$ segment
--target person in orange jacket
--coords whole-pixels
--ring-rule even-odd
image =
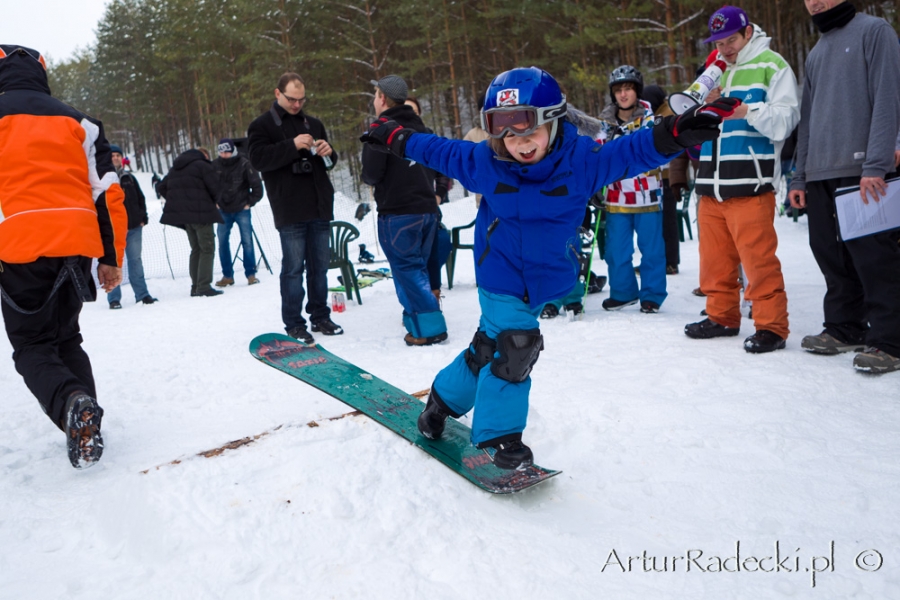
[[[44,59],[38,51],[20,46],[0,44],[0,298],[5,327],[11,344],[15,366],[51,421],[66,434],[69,461],[76,469],[94,465],[104,451],[100,429],[103,410],[98,404],[90,360],[84,350],[78,321],[83,302],[96,300],[97,292],[90,271],[93,258],[98,258],[97,278],[107,293],[121,283],[127,224],[123,192],[111,160],[111,152],[100,122],[51,97]]]

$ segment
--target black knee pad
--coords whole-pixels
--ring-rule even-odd
[[[474,336],[465,356],[465,360],[467,365],[475,376],[478,377],[481,369],[486,365],[492,361],[498,344],[483,331],[479,330]]]
[[[491,372],[499,378],[515,383],[520,383],[527,379],[543,347],[543,339],[538,328],[527,330],[507,330],[500,333],[497,338],[497,349],[501,356],[491,362]]]

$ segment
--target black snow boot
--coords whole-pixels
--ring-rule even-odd
[[[360,251],[359,258],[359,263],[374,263],[375,259],[374,255],[367,251],[365,244],[360,244],[359,247]]]
[[[455,414],[443,403],[433,386],[431,387],[425,408],[418,418],[417,425],[418,429],[423,436],[429,439],[434,440],[440,439],[444,431],[446,419],[450,416],[459,417]]]
[[[67,400],[63,416],[63,427],[67,440],[67,451],[70,462],[74,468],[81,469],[93,466],[101,457],[104,447],[103,440],[100,432],[103,410],[91,396],[86,393],[79,391],[71,394]]]
[[[539,318],[544,319],[549,319],[557,317],[559,315],[559,311],[557,307],[553,304],[546,304],[543,308]]]
[[[718,337],[725,337],[738,336],[740,329],[723,326],[707,318],[702,321],[686,325],[684,331],[687,336],[696,339],[708,339]]]
[[[482,449],[491,459],[495,466],[502,469],[519,471],[524,470],[533,464],[533,454],[530,448],[523,443],[520,439],[508,439],[505,441],[492,443],[490,446],[482,447]]]

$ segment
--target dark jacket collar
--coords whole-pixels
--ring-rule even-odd
[[[204,154],[199,149],[189,149],[177,157],[176,158],[173,163],[173,169],[179,170],[198,160],[206,161],[207,160]]]
[[[40,53],[32,49],[13,45],[0,45],[0,61],[0,92],[4,92],[16,90],[30,90],[50,94],[50,90],[46,71],[43,65],[35,56],[40,57]]]
[[[834,29],[843,27],[849,23],[854,17],[857,11],[855,7],[849,2],[843,2],[828,10],[811,16],[812,20],[815,25],[823,34]]]

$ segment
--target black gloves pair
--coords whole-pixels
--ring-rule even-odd
[[[412,129],[405,128],[396,122],[383,117],[377,119],[370,125],[369,130],[359,138],[360,142],[367,143],[372,150],[387,153],[391,153],[401,158],[405,158],[405,147],[408,139],[411,134],[416,132]]]
[[[654,141],[657,150],[663,154],[673,154],[682,152],[685,148],[689,148],[715,139],[720,135],[719,126],[724,119],[732,115],[741,103],[740,99],[721,97],[710,104],[700,105],[678,116],[670,116],[660,119],[653,129]]]

